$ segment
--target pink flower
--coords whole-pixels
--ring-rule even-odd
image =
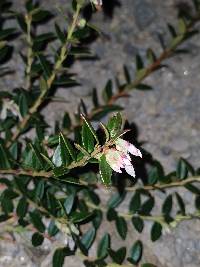
[[[138,149],[132,144],[127,141],[120,138],[118,138],[115,143],[116,145],[116,149],[120,151],[121,151],[126,154],[129,153],[130,153],[135,156],[138,156],[142,158],[142,155],[139,149]]]
[[[131,159],[128,153],[130,153],[136,156],[142,157],[140,150],[130,143],[120,138],[118,138],[115,143],[116,147],[117,148],[113,148],[106,150],[105,154],[107,163],[108,163],[113,170],[119,173],[122,173],[121,169],[125,169],[127,173],[133,177],[135,177],[135,171],[133,165],[132,167]]]

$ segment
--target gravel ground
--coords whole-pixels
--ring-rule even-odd
[[[198,35],[183,45],[190,49],[192,53],[182,56],[177,56],[168,60],[169,68],[160,70],[147,79],[148,83],[153,86],[154,90],[148,92],[134,91],[131,98],[120,100],[125,108],[124,114],[131,122],[135,122],[139,129],[139,140],[145,141],[144,147],[150,152],[165,166],[166,172],[174,169],[176,160],[181,156],[192,162],[195,166],[199,166],[200,146],[200,128],[199,124],[200,100],[199,88],[200,80],[200,36]],[[122,77],[122,69],[124,63],[134,72],[134,56],[139,52],[142,56],[148,47],[154,48],[159,54],[161,50],[158,42],[158,34],[166,34],[166,22],[176,22],[177,12],[176,5],[178,1],[172,0],[165,1],[157,0],[123,0],[120,7],[116,7],[112,18],[107,17],[101,13],[96,14],[94,18],[95,23],[104,31],[108,38],[99,37],[91,46],[94,52],[99,56],[101,60],[91,62],[87,61],[76,62],[71,71],[76,72],[83,85],[72,90],[59,90],[58,95],[71,101],[66,104],[51,104],[44,112],[50,122],[60,118],[64,110],[75,110],[80,98],[85,99],[95,85],[99,91],[104,86],[107,80],[115,76]],[[145,260],[154,263],[159,267],[195,267],[200,266],[200,258],[199,254],[200,248],[200,225],[198,220],[191,222],[184,222],[170,232],[165,234],[158,242],[152,243],[149,239],[150,224],[147,225],[143,234],[139,236],[134,232],[130,231],[130,239],[127,244],[139,238],[145,240]],[[54,249],[47,243],[40,249],[34,249],[26,242],[22,242],[25,237],[15,245],[7,244],[0,242],[0,266],[5,267],[18,266],[43,267],[51,266],[51,257]],[[22,64],[18,56],[13,64],[17,65],[19,71],[16,78],[20,84],[22,80]],[[78,259],[72,258],[67,260],[65,267],[82,266]],[[189,205],[193,200],[192,196],[187,192],[179,190],[185,197]],[[67,1],[60,1],[50,0],[47,5],[53,7]],[[102,231],[107,231],[114,234],[112,225],[105,225]],[[8,78],[3,80],[3,85],[9,88],[13,82]],[[162,195],[157,194],[158,204],[162,199]],[[110,192],[104,192],[106,200]],[[18,49],[23,47],[19,42]],[[21,1],[14,0],[17,5]],[[116,238],[116,244],[120,243]]]

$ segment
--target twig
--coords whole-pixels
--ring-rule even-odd
[[[68,55],[68,53],[71,47],[71,41],[72,35],[77,25],[81,7],[79,6],[81,5],[77,5],[77,9],[73,18],[72,24],[69,30],[66,40],[61,49],[60,55],[55,65],[51,75],[48,79],[47,82],[47,88],[41,92],[41,93],[36,101],[31,108],[30,108],[28,113],[19,124],[17,128],[11,138],[11,140],[6,143],[6,147],[9,148],[13,142],[17,139],[23,130],[27,125],[33,114],[35,114],[43,103],[49,90],[50,90],[53,83],[55,79],[57,73],[60,69],[61,68],[63,63],[66,59]]]
[[[163,184],[157,183],[153,185],[143,185],[139,186],[137,185],[130,187],[125,187],[124,189],[128,192],[134,192],[141,189],[150,191],[161,190],[169,188],[177,187],[181,187],[191,183],[196,183],[194,182],[200,183],[200,176],[192,176],[188,178],[183,180],[178,180],[174,182]],[[0,170],[0,174],[9,175],[25,175],[33,177],[39,177],[48,179],[49,178],[54,178],[54,175],[52,171],[47,172],[43,171],[38,171],[40,172],[30,170],[16,169],[17,170],[7,169],[3,169],[5,170]],[[78,181],[80,185],[89,186],[95,186],[99,187],[98,184],[92,184],[88,183],[85,181],[80,179]],[[67,167],[69,169],[75,168],[79,166],[82,166],[83,162],[76,162],[78,163],[73,163],[73,167],[72,165]],[[109,189],[117,190],[116,189],[115,187],[109,187]],[[86,159],[87,158],[83,159],[86,160]]]

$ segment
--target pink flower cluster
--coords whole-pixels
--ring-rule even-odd
[[[135,156],[138,156],[142,158],[142,155],[139,149],[138,149],[133,145],[127,141],[124,140],[120,138],[118,138],[115,143],[116,148],[112,148],[107,150],[105,153],[107,163],[108,163],[113,170],[119,173],[123,173],[122,172],[123,167],[130,176],[135,177],[135,171],[133,166],[131,162],[131,159],[129,153]]]

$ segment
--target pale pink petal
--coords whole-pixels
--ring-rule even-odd
[[[133,145],[130,143],[129,142],[128,153],[129,151],[132,155],[141,157],[142,159],[142,155],[139,149],[138,149]]]
[[[126,154],[128,150],[129,144],[128,142],[120,138],[118,138],[115,143],[116,144],[116,148],[117,150],[122,152]]]
[[[128,174],[135,178],[135,171],[132,165],[125,165],[125,169]]]
[[[114,171],[121,173],[120,167],[121,168],[125,167],[124,166],[123,161],[120,154],[114,149],[111,149],[106,152],[106,160],[107,162]]]
[[[129,158],[131,157],[126,157],[126,155],[123,159],[124,164],[127,165],[132,165],[130,159]]]

